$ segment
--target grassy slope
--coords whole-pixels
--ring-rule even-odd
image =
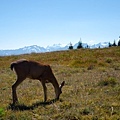
[[[118,119],[120,115],[120,47],[111,47],[113,48],[96,49],[92,50],[90,49],[86,49],[67,51],[56,52],[36,54],[14,56],[0,57],[0,74],[1,72],[0,79],[0,119],[21,120],[29,120],[33,119],[36,120],[41,119],[45,120],[50,119],[61,119],[65,120],[70,119],[109,119],[113,120],[114,119]],[[59,83],[65,80],[66,83],[63,89],[63,93],[60,98],[60,100],[55,102],[51,101],[54,97],[54,91],[52,86],[48,83],[48,102],[43,104],[43,92],[42,87],[39,81],[33,81],[29,79],[25,80],[17,89],[19,101],[20,103],[14,107],[10,106],[11,101],[12,103],[11,94],[11,87],[15,80],[15,74],[8,68],[11,62],[22,58],[39,61],[39,62],[46,63],[51,65],[54,73]]]

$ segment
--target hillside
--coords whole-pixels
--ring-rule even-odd
[[[0,79],[0,119],[19,120],[68,120],[75,119],[73,120],[85,119],[83,120],[90,119],[96,120],[101,119],[106,119],[115,120],[119,119],[120,113],[120,47],[110,47],[112,48],[96,49],[87,49],[73,50],[53,52],[43,53],[37,54],[39,53],[27,54],[23,55],[13,56],[0,57],[0,74],[1,72]],[[57,79],[60,84],[63,80],[66,82],[62,92],[63,92],[58,101],[51,101],[54,97],[54,91],[52,85],[50,84],[47,85],[48,91],[48,100],[45,104],[43,101],[43,90],[40,82],[35,80],[26,79],[23,83],[21,83],[17,89],[18,98],[20,103],[15,106],[10,105],[12,104],[11,87],[14,82],[16,78],[15,74],[9,69],[10,63],[21,58],[24,58],[30,60],[34,60],[46,64],[50,64]]]

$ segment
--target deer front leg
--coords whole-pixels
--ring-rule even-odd
[[[18,99],[16,91],[17,86],[25,79],[17,79],[17,80],[12,86],[12,95],[13,103],[14,105],[17,101],[18,103]]]
[[[44,102],[46,102],[47,98],[47,88],[44,81],[41,81],[43,87],[44,95]]]

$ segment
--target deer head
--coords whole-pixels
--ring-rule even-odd
[[[64,81],[60,84],[59,88],[59,92],[57,96],[56,95],[56,99],[59,99],[60,95],[62,92],[62,87],[65,85],[65,81]]]

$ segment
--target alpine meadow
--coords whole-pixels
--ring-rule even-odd
[[[120,47],[118,46],[116,47],[92,49],[81,49],[61,51],[41,53],[34,53],[21,55],[5,56],[0,56],[0,120],[119,120],[120,118]],[[33,80],[28,78],[21,83],[17,88],[17,92],[19,103],[12,105],[12,86],[16,80],[16,74],[10,70],[10,66],[11,62],[15,61],[21,59],[33,60],[44,64],[48,64],[50,65],[55,76],[59,84],[63,81],[65,81],[65,84],[62,90],[62,93],[59,100],[54,100],[55,94],[53,86],[49,83],[47,83],[48,96],[48,100],[44,103],[44,96],[43,98],[44,93],[43,88],[41,84],[38,80]]]

